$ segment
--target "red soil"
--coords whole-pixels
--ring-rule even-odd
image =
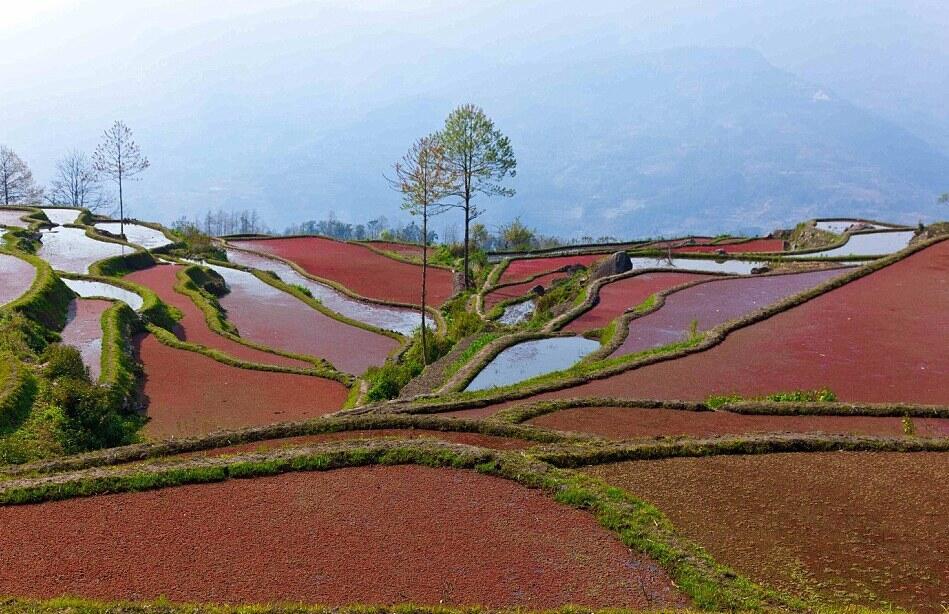
[[[62,344],[72,346],[79,350],[84,364],[88,367],[90,376],[93,381],[97,381],[101,373],[101,341],[103,334],[101,323],[102,314],[113,305],[111,301],[92,299],[76,299],[70,303],[67,315],[67,322],[60,334]]]
[[[509,606],[542,609],[570,603],[598,609],[607,606],[638,608],[686,605],[685,599],[674,589],[667,575],[647,557],[631,552],[589,514],[558,504],[541,492],[471,471],[400,466],[341,469],[322,473],[310,472],[0,509],[0,523],[10,529],[0,533],[0,593],[31,597],[51,597],[66,594],[101,600],[142,600],[163,596],[173,601],[231,603],[297,602],[342,605],[351,603]]]
[[[143,365],[145,373],[143,392],[147,400],[147,415],[151,418],[144,431],[155,438],[200,435],[219,430],[263,425],[277,422],[309,419],[339,410],[344,403],[348,392],[346,387],[336,381],[310,376],[260,371],[231,367],[197,353],[169,348],[150,336],[138,336],[134,343],[138,359]]]
[[[408,257],[412,257],[421,259],[423,250],[421,245],[408,244],[395,242],[377,241],[367,241],[365,244],[380,250],[392,252]],[[430,255],[434,250],[429,246],[428,251]]]
[[[753,239],[748,241],[737,243],[722,243],[710,245],[697,245],[680,247],[673,250],[676,252],[690,252],[713,253],[723,249],[725,253],[768,252],[781,252],[785,249],[783,240],[777,239]]]
[[[735,414],[726,412],[697,412],[677,410],[611,407],[565,409],[531,419],[528,424],[559,430],[592,434],[611,439],[666,436],[686,436],[701,437],[722,435],[773,432],[849,434],[864,435],[903,436],[902,419],[894,417],[792,416],[764,416]],[[925,424],[917,424],[917,434],[927,436],[938,434],[938,428],[949,429],[949,420],[931,420]]]
[[[534,445],[531,441],[475,433],[411,429],[376,429],[374,430],[356,430],[274,439],[223,447],[205,451],[180,455],[181,457],[216,456],[253,452],[263,452],[275,449],[304,446],[336,441],[358,439],[398,438],[403,439],[433,439],[499,450],[519,450]]]
[[[613,355],[620,356],[684,340],[688,337],[692,321],[697,321],[698,331],[707,331],[723,323],[740,318],[795,294],[814,287],[845,273],[846,269],[836,269],[781,275],[762,276],[722,279],[690,287],[667,296],[664,304],[659,310],[630,322],[628,335]]]
[[[19,258],[6,254],[0,254],[0,306],[18,298],[28,291],[36,277],[37,271],[31,264]]]
[[[569,265],[580,265],[586,267],[597,261],[607,257],[607,254],[587,254],[583,255],[544,257],[517,259],[511,261],[501,276],[499,283],[505,283],[522,280],[529,277],[543,273],[548,273]]]
[[[739,393],[745,396],[758,396],[780,391],[830,387],[842,401],[875,403],[898,402],[949,405],[949,340],[949,241],[943,241],[896,263],[757,324],[733,332],[720,344],[703,352],[629,371],[615,376],[529,398],[613,397],[703,400],[713,394]]]
[[[337,282],[361,296],[377,300],[416,305],[420,302],[421,266],[398,261],[375,252],[362,245],[341,242],[321,237],[301,237],[280,239],[232,241],[234,246],[278,256],[293,261],[312,275]],[[428,274],[428,299],[432,304],[441,305],[453,294],[453,273],[446,269],[430,268]]]
[[[219,350],[237,359],[259,364],[303,368],[313,368],[312,364],[306,362],[261,351],[231,340],[209,329],[204,314],[189,297],[175,291],[174,287],[177,282],[176,274],[181,267],[174,265],[159,265],[132,273],[126,276],[127,280],[147,287],[156,293],[162,301],[179,309],[185,315],[179,322],[175,332],[179,339]],[[261,305],[255,305],[259,311]]]
[[[704,275],[685,273],[645,273],[610,283],[602,287],[599,292],[599,301],[594,307],[569,323],[563,330],[580,333],[590,330],[604,327],[627,310],[637,306],[653,294],[666,290],[673,287],[709,277]]]
[[[523,296],[529,293],[532,289],[538,285],[542,285],[545,289],[549,289],[555,280],[567,278],[566,273],[551,273],[530,281],[514,285],[508,286],[492,291],[485,296],[484,310],[487,312],[496,305],[506,300]]]
[[[949,570],[946,563],[949,550],[949,513],[943,485],[949,477],[949,453],[861,453],[837,452],[726,456],[631,462],[590,468],[586,471],[657,505],[681,532],[707,549],[714,558],[757,581],[803,596],[816,589],[828,598],[890,608],[884,600],[907,609],[934,613],[944,611],[938,604],[949,601]]]
[[[219,271],[228,283],[230,292],[219,300],[228,313],[228,318],[238,329],[242,337],[273,347],[299,354],[322,357],[330,361],[338,369],[356,375],[365,372],[368,367],[380,365],[385,362],[389,354],[398,348],[399,340],[340,321],[315,309],[288,293],[276,289],[249,273],[220,268]]]

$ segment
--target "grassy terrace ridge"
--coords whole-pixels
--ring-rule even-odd
[[[596,379],[601,379],[643,366],[674,359],[713,347],[723,341],[729,333],[766,319],[881,269],[942,241],[949,240],[948,236],[939,236],[910,246],[892,255],[877,259],[852,271],[770,305],[746,316],[726,323],[707,331],[699,338],[685,342],[613,359],[593,359],[560,373],[548,374],[505,387],[475,392],[446,394],[442,403],[452,405],[468,400],[489,403],[515,400],[536,394],[571,387]],[[496,342],[477,355],[471,365],[465,368],[443,387],[442,391],[459,390],[482,368],[501,351],[513,343],[525,340],[516,334],[513,342],[509,339]],[[437,404],[425,404],[415,408],[410,402],[398,409],[402,411],[438,411]],[[613,344],[620,344],[626,333],[613,336]]]

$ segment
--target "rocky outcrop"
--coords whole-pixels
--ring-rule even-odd
[[[591,279],[599,279],[627,272],[632,270],[632,263],[630,257],[626,252],[621,251],[615,253],[603,260],[597,265]]]

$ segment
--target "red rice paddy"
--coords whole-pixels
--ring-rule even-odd
[[[7,254],[0,254],[0,306],[13,301],[29,290],[38,272],[29,262]]]
[[[505,283],[522,280],[539,274],[553,272],[565,266],[572,265],[589,266],[593,263],[608,256],[607,254],[586,254],[582,255],[526,258],[512,260],[499,278],[499,283]]]
[[[743,317],[786,298],[819,285],[848,271],[844,269],[829,269],[791,274],[719,279],[687,288],[667,296],[664,304],[660,309],[630,322],[628,335],[613,355],[620,356],[684,340],[689,336],[691,323],[695,320],[699,331],[708,331],[723,323]]]
[[[901,418],[892,417],[834,416],[765,416],[736,414],[722,411],[708,412],[696,412],[679,410],[611,407],[590,407],[565,409],[531,419],[528,424],[559,430],[591,434],[610,439],[623,439],[643,437],[681,436],[704,437],[732,434],[770,433],[775,432],[900,436],[904,435]],[[949,436],[949,420],[915,420],[919,436]]]
[[[292,238],[232,241],[234,246],[257,251],[281,257],[296,263],[312,275],[339,283],[361,296],[376,300],[415,305],[420,302],[421,266],[398,261],[377,253],[362,245],[341,242],[321,237]],[[441,305],[453,294],[453,273],[446,269],[430,268],[428,274],[428,299],[432,304]]]
[[[189,297],[175,291],[174,287],[177,282],[176,274],[182,267],[175,265],[159,265],[132,273],[126,276],[127,280],[147,287],[156,293],[162,301],[179,309],[184,316],[179,322],[175,332],[179,339],[219,350],[237,359],[259,364],[303,368],[313,368],[312,364],[306,362],[261,351],[231,340],[209,329],[204,314]],[[260,305],[255,305],[260,314]]]
[[[310,376],[252,370],[228,366],[198,353],[166,347],[150,335],[135,338],[136,353],[145,370],[143,392],[147,402],[147,414],[150,420],[145,429],[146,434],[158,438],[201,435],[219,430],[263,425],[278,422],[309,419],[339,410],[344,403],[348,392],[347,388],[336,381]]]
[[[627,310],[637,306],[653,294],[690,282],[709,278],[705,275],[686,273],[645,273],[606,284],[600,289],[598,303],[591,309],[569,323],[563,330],[580,333],[590,330],[604,327]]]
[[[74,347],[79,350],[84,363],[88,368],[91,381],[97,381],[101,373],[101,360],[103,331],[101,324],[102,314],[113,305],[112,301],[93,299],[74,299],[69,306],[67,316],[67,322],[60,334],[62,344]]]
[[[366,241],[364,244],[380,250],[392,252],[399,254],[406,257],[412,257],[421,259],[423,250],[421,245],[409,244],[396,242],[378,241]],[[432,247],[428,248],[429,255],[434,251]]]
[[[710,395],[736,393],[746,396],[758,396],[780,391],[829,387],[844,402],[886,403],[891,402],[949,405],[949,341],[949,241],[943,241],[896,263],[754,325],[733,332],[720,344],[703,352],[629,371],[618,375],[530,398],[612,397],[704,400]]]
[[[597,524],[592,515],[556,503],[541,492],[477,472],[414,466],[353,468],[282,475],[0,509],[0,568],[0,593],[42,598],[67,594],[98,600],[147,600],[161,597],[184,602],[247,603],[299,602],[330,605],[413,603],[427,605],[481,605],[489,607],[555,608],[567,603],[591,607],[653,608],[687,605],[664,572],[644,555],[630,552],[618,539]]]
[[[683,534],[706,548],[715,559],[760,582],[803,596],[815,589],[832,601],[867,604],[890,610],[893,605],[921,612],[944,612],[938,604],[949,602],[949,577],[946,563],[949,550],[949,511],[943,486],[949,476],[949,453],[904,453],[832,452],[726,456],[629,462],[590,468],[586,471],[657,505]]]

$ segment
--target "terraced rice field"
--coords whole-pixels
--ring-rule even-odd
[[[101,373],[102,338],[103,334],[101,323],[102,314],[113,305],[110,301],[91,299],[77,299],[70,302],[66,325],[61,333],[61,343],[78,349],[93,381],[97,381]]]
[[[169,245],[173,242],[161,231],[144,225],[132,223],[124,223],[124,229],[126,240],[130,243],[150,250]],[[107,231],[115,235],[119,235],[123,227],[119,222],[100,222],[95,224],[95,228]]]
[[[0,206],[0,226],[4,226],[16,228],[27,228],[27,223],[21,220],[21,217],[29,214],[29,211],[6,209]]]
[[[421,259],[423,250],[421,245],[394,242],[380,241],[366,241],[364,244],[379,250],[387,251],[395,253],[405,257]],[[428,248],[429,255],[435,250],[431,247]]]
[[[309,290],[312,296],[327,308],[348,318],[380,328],[397,332],[404,335],[410,335],[421,326],[421,317],[417,309],[409,309],[357,300],[326,284],[317,282],[303,275],[284,261],[250,252],[236,249],[227,249],[228,261],[236,264],[260,270],[274,272],[284,283],[300,286]]]
[[[26,261],[11,255],[0,253],[0,305],[4,305],[17,299],[29,290],[36,276],[37,272],[33,265]]]
[[[86,230],[82,228],[68,227],[58,227],[42,232],[42,245],[37,253],[56,270],[67,272],[85,274],[94,262],[115,256],[131,253],[132,249],[124,245],[93,239],[86,235]]]
[[[556,337],[552,338],[527,341],[506,348],[487,364],[467,386],[465,391],[476,391],[505,386],[548,373],[568,368],[600,347],[598,342],[581,337]]]
[[[225,365],[199,353],[175,349],[164,345],[150,335],[137,337],[134,341],[136,357],[144,367],[143,393],[149,420],[144,432],[151,437],[176,437],[200,435],[219,430],[261,425],[284,421],[309,419],[339,410],[345,401],[348,389],[336,381],[310,376],[252,370]]]
[[[707,437],[722,435],[785,432],[893,436],[904,436],[902,419],[896,417],[836,416],[805,416],[744,415],[720,411],[703,411],[697,412],[680,410],[615,407],[589,407],[564,409],[528,420],[528,424],[557,430],[591,434],[610,439],[623,439],[676,436]],[[919,437],[949,437],[949,420],[914,418],[913,423]]]
[[[850,235],[846,243],[842,246],[817,252],[789,257],[806,257],[804,258],[863,256],[876,256],[892,254],[905,248],[915,235],[914,231],[881,231],[879,232],[866,232]]]
[[[400,346],[396,339],[342,322],[320,312],[295,297],[264,282],[250,273],[232,268],[214,266],[214,270],[224,277],[231,292],[218,300],[227,312],[228,320],[236,326],[242,337],[270,347],[294,353],[326,359],[339,369],[355,375],[363,374],[368,367],[384,363],[388,355]]]
[[[215,349],[240,360],[258,364],[291,367],[304,369],[313,368],[313,365],[307,362],[262,351],[239,343],[216,333],[210,329],[204,314],[189,297],[174,290],[177,280],[176,273],[183,268],[176,265],[158,265],[126,276],[127,280],[149,288],[157,294],[162,301],[180,310],[183,315],[174,332],[179,339]]]
[[[949,241],[943,241],[880,270],[763,321],[733,332],[721,343],[708,350],[532,398],[611,397],[703,400],[710,395],[737,393],[750,397],[781,391],[829,387],[844,402],[949,404],[949,353],[932,352],[932,348],[949,347],[949,309]]]
[[[617,317],[640,304],[652,295],[680,285],[708,278],[704,275],[687,273],[645,273],[610,283],[601,287],[596,305],[566,325],[563,330],[579,333],[604,327]]]
[[[659,506],[685,535],[705,547],[715,559],[758,581],[804,596],[815,592],[835,602],[853,602],[885,607],[888,603],[922,612],[941,613],[940,604],[949,601],[946,555],[949,551],[949,510],[942,485],[949,474],[949,453],[869,453],[835,452],[689,458],[634,462],[588,468],[587,472]]]
[[[386,257],[362,245],[346,243],[320,237],[304,237],[300,238],[231,241],[234,246],[281,257],[296,263],[312,275],[338,283],[360,296],[375,300],[412,305],[420,303],[421,267]],[[444,269],[432,268],[429,272],[428,283],[429,301],[434,305],[441,305],[453,294],[453,272]]]
[[[510,262],[499,279],[499,283],[506,283],[525,280],[527,278],[542,274],[554,272],[563,267],[573,265],[586,267],[608,256],[608,254],[587,254],[583,255],[561,256],[515,259]]]
[[[696,321],[698,331],[708,331],[723,323],[741,318],[779,301],[824,283],[849,271],[845,269],[831,269],[801,273],[715,280],[692,286],[668,295],[660,309],[630,322],[628,336],[612,355],[621,356],[684,340],[689,337],[692,321]]]
[[[153,599],[162,596],[175,601],[232,603],[301,602],[335,605],[354,603],[402,603],[547,608],[569,603],[590,607],[673,607],[687,604],[663,571],[647,557],[630,551],[586,513],[557,504],[545,495],[510,482],[469,471],[403,466],[342,469],[319,473],[301,473],[0,509],[0,523],[13,529],[0,534],[0,593],[39,597],[69,594],[96,599]]]

